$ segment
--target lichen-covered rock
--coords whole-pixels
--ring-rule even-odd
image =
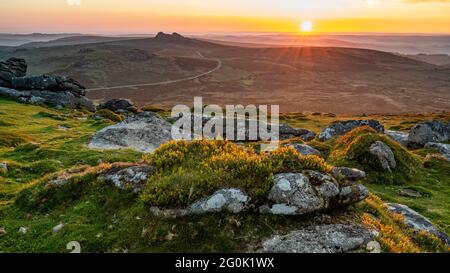
[[[278,174],[274,176],[273,186],[269,194],[268,199],[276,204],[282,204],[296,208],[295,214],[304,214],[319,210],[323,208],[322,200],[316,193],[307,176],[300,173],[286,173],[284,174]]]
[[[280,236],[277,235],[263,242],[261,251],[268,253],[341,253],[366,248],[372,237],[369,231],[356,225],[332,224],[330,225],[325,225],[313,226],[291,232],[286,235]]]
[[[387,203],[386,205],[389,211],[393,213],[404,215],[403,216],[405,224],[414,230],[419,231],[425,231],[437,236],[439,238],[446,244],[450,244],[450,237],[445,233],[440,230],[436,227],[426,218],[410,208],[406,205],[391,203]]]
[[[138,165],[134,166],[114,166],[100,177],[106,181],[112,182],[117,188],[123,189],[132,189],[136,193],[142,190],[147,181],[150,176],[156,172],[156,168],[152,166],[146,165]]]
[[[415,125],[411,130],[408,139],[408,144],[414,146],[419,146],[423,147],[425,145],[430,142],[442,142],[450,140],[450,124],[442,121],[436,120],[428,121],[421,123]]]
[[[314,148],[306,144],[293,143],[286,146],[292,147],[298,152],[303,155],[307,156],[309,155],[313,155],[322,156],[321,152]]]
[[[392,139],[396,141],[402,145],[406,147],[408,145],[408,141],[409,133],[407,133],[399,131],[390,130],[386,130],[385,133],[388,136]]]
[[[342,167],[333,167],[331,174],[337,179],[343,179],[352,181],[356,181],[364,179],[366,177],[366,173],[363,171],[354,168]]]
[[[151,152],[158,148],[161,145],[171,140],[172,140],[171,131],[171,124],[152,112],[144,112],[128,118],[124,121],[114,125],[106,127],[95,134],[89,145],[90,148],[99,149],[117,149],[128,148],[143,152]]]
[[[217,191],[212,195],[206,198],[197,201],[191,205],[189,209],[192,213],[197,214],[212,212],[226,211],[234,213],[238,213],[244,210],[248,205],[250,198],[244,193],[238,189],[222,189]]]
[[[426,148],[431,148],[436,150],[440,153],[441,153],[443,157],[450,161],[450,144],[446,144],[440,143],[430,142],[425,145]]]
[[[396,162],[394,154],[389,146],[384,143],[385,142],[379,141],[374,142],[369,148],[370,153],[376,156],[380,165],[382,169],[387,170],[395,169],[396,165]]]
[[[181,217],[188,215],[195,214],[200,214],[217,212],[226,211],[233,213],[239,213],[243,211],[249,207],[250,197],[239,189],[229,188],[231,189],[221,189],[217,191],[210,196],[199,200],[195,202],[187,208],[173,209],[168,209],[153,207],[150,209],[150,213],[156,216],[160,216],[168,218],[172,218]]]
[[[348,183],[342,186],[331,176],[314,171],[309,170],[302,173],[284,173],[275,175],[272,187],[267,198],[273,205],[265,205],[260,207],[260,212],[265,213],[289,215],[298,215],[336,208],[354,203],[363,200],[368,196],[369,192],[363,185],[354,183]]]
[[[345,134],[358,127],[366,126],[370,126],[375,130],[380,133],[384,133],[384,127],[379,121],[375,120],[350,120],[348,121],[342,121],[336,122],[322,130],[322,131],[319,135],[319,140],[325,141],[334,137]]]

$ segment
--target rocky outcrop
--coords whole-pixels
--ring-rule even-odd
[[[144,112],[128,118],[124,121],[111,126],[106,127],[95,134],[89,145],[90,148],[99,149],[120,149],[127,148],[136,150],[142,152],[151,152],[158,148],[162,144],[172,140],[171,133],[171,124],[157,115],[151,112]]]
[[[234,134],[231,136],[227,135],[227,130],[226,126],[228,121],[227,117],[221,117],[221,118],[212,116],[187,114],[191,119],[191,131],[194,131],[194,121],[196,118],[201,119],[203,127],[208,123],[212,123],[216,121],[218,125],[221,121],[222,126],[221,133],[226,136],[227,139],[241,141],[258,141],[262,140],[260,133],[258,129],[261,125],[262,128],[266,127],[269,134],[272,130],[273,124],[261,122],[255,119],[234,118]],[[302,128],[294,128],[289,125],[281,123],[282,124],[278,124],[279,140],[285,140],[298,137],[305,141],[309,141],[315,138],[316,133],[310,130]],[[212,129],[212,136],[207,135],[206,137],[212,138],[218,136],[219,130],[214,127]],[[183,113],[178,117],[171,117],[167,119],[169,122],[173,123],[183,117]],[[256,131],[251,135],[250,128],[252,125],[256,125]],[[238,133],[244,137],[238,138]],[[238,131],[242,129],[242,132]]]
[[[384,143],[385,142],[379,141],[374,142],[369,148],[369,152],[377,158],[380,165],[382,169],[387,170],[395,169],[396,165],[396,162],[394,154],[389,146]]]
[[[369,231],[356,225],[332,224],[330,225],[326,225],[312,226],[299,230],[294,231],[282,236],[277,235],[263,242],[261,252],[274,253],[341,253],[366,248],[372,237]]]
[[[273,185],[267,198],[273,205],[265,205],[260,208],[261,212],[266,213],[288,215],[298,215],[321,211],[341,207],[363,200],[368,196],[369,192],[363,185],[355,183],[346,183],[340,184],[331,176],[314,171],[305,171],[301,173],[284,173],[275,175]]]
[[[386,205],[389,211],[393,213],[399,214],[403,215],[404,219],[404,223],[411,228],[416,231],[425,231],[436,236],[442,240],[445,244],[450,244],[450,237],[445,233],[440,230],[436,227],[426,218],[415,211],[411,209],[407,206],[401,204],[387,203]]]
[[[148,178],[156,172],[156,168],[152,166],[146,165],[126,166],[120,165],[114,166],[110,169],[104,174],[100,178],[104,180],[113,183],[117,187],[121,189],[130,189],[136,193],[142,190],[147,182]]]
[[[27,69],[27,65],[25,60],[23,59],[15,58],[11,58],[3,62],[2,60],[0,63],[0,86],[6,87],[9,88],[11,87],[11,82],[14,77],[22,77],[26,75]]]
[[[17,100],[21,102],[33,104],[44,104],[55,107],[60,108],[84,108],[94,113],[95,109],[94,104],[90,100],[83,96],[78,96],[71,92],[67,91],[56,92],[43,90],[30,90],[20,91],[13,89],[8,88],[0,87],[0,96],[5,96]]]
[[[50,76],[48,75],[25,77],[27,66],[25,60],[13,58],[0,63],[0,96],[8,97],[25,103],[40,104],[45,104],[56,107],[65,107],[72,108],[83,107],[90,111],[95,111],[95,107],[91,101],[85,97],[85,88],[79,83],[71,78],[56,76]]]
[[[422,147],[430,142],[444,142],[450,140],[450,124],[442,121],[434,120],[433,121],[429,121],[417,124],[412,128],[408,137],[408,144],[411,146],[418,146]]]
[[[66,77],[44,75],[40,76],[18,77],[12,78],[11,87],[12,89],[21,90],[31,90],[50,91],[54,92],[63,91],[68,91],[78,96],[85,96],[85,87],[73,79]]]
[[[450,144],[437,143],[433,142],[430,142],[425,145],[426,148],[431,148],[436,150],[440,153],[441,153],[443,157],[450,161]]]
[[[158,32],[154,39],[156,41],[169,42],[182,43],[186,43],[190,41],[191,39],[185,37],[175,32],[171,34],[167,34],[163,32]]]
[[[369,126],[378,132],[383,133],[384,131],[384,127],[379,121],[375,120],[350,120],[348,121],[342,121],[336,122],[322,130],[319,136],[319,140],[325,141],[334,137],[345,134],[358,127]]]
[[[408,145],[408,141],[409,133],[398,131],[390,130],[386,130],[385,133],[388,136],[392,139],[396,141],[402,145],[406,147]]]
[[[296,151],[305,156],[312,155],[322,156],[321,152],[314,148],[306,144],[293,143],[286,146],[294,148]]]
[[[294,128],[287,124],[285,124],[281,123],[280,125],[279,123],[279,128],[280,140],[290,139],[291,138],[295,137],[299,137],[305,141],[309,141],[315,138],[316,134],[316,133],[310,130],[303,128]]]
[[[235,188],[227,189],[219,189],[211,195],[196,201],[188,207],[175,209],[152,207],[150,211],[153,215],[172,218],[195,214],[226,211],[233,213],[239,213],[248,209],[254,208],[257,203],[265,202],[266,204],[259,207],[258,212],[281,215],[300,215],[334,209],[350,205],[366,198],[369,194],[368,190],[362,185],[357,183],[348,181],[339,182],[331,176],[316,171],[308,170],[301,173],[284,173],[275,175],[273,181],[273,185],[268,195],[265,199],[258,202],[252,203],[250,198],[245,192],[240,189]]]
[[[120,99],[112,99],[100,105],[100,108],[103,108],[108,109],[114,112],[120,113],[129,112],[133,113],[137,113],[138,110],[131,101],[127,99],[123,99],[119,98]]]
[[[169,217],[175,218],[176,217],[180,217],[191,214],[200,214],[216,212],[227,211],[233,213],[239,213],[246,209],[249,205],[250,199],[246,194],[239,189],[230,188],[232,189],[221,189],[217,191],[210,196],[199,200],[195,202],[187,208],[181,209],[162,209],[155,207],[150,208],[150,213],[156,216]]]

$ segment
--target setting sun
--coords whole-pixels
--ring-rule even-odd
[[[313,31],[314,26],[312,22],[308,20],[307,21],[303,21],[300,25],[300,30],[303,32],[309,32]]]

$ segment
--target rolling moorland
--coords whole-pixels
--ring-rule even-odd
[[[28,61],[28,75],[53,74],[73,77],[89,87],[86,96],[100,102],[121,97],[134,99],[136,107],[127,101],[102,104],[94,112],[82,107],[68,108],[52,105],[35,105],[0,96],[0,252],[69,252],[67,242],[78,241],[84,252],[281,252],[289,251],[322,252],[377,252],[376,241],[384,252],[448,252],[450,225],[450,165],[447,151],[438,148],[449,144],[450,113],[446,112],[449,102],[449,72],[441,66],[379,51],[343,48],[268,48],[252,49],[219,45],[172,35],[159,34],[155,39],[136,39],[78,45],[0,49],[0,58],[21,57]],[[265,153],[259,151],[259,141],[234,143],[226,140],[171,141],[165,134],[173,119],[169,118],[169,107],[182,102],[192,103],[193,96],[201,94],[207,102],[230,103],[281,103],[284,138],[277,150]],[[416,215],[399,214],[385,203],[403,204],[429,219],[435,226]],[[416,129],[420,138],[432,134],[434,144],[410,142]],[[156,147],[150,152],[142,151],[137,143],[140,139]],[[290,240],[309,243],[287,246],[274,234]],[[408,143],[391,135],[390,130],[401,136],[409,132]],[[342,241],[331,240],[325,234],[337,234],[346,238]],[[105,144],[119,145],[123,149],[102,149]],[[349,83],[355,88],[344,92],[341,88]],[[290,192],[293,188],[297,191],[287,197],[278,190]],[[80,98],[85,93],[72,86]],[[73,91],[53,90],[54,94]],[[405,88],[403,96],[396,88]],[[236,192],[222,191],[232,187]],[[418,227],[407,222],[412,219]],[[317,82],[307,83],[313,77]],[[213,206],[222,203],[221,209]]]
[[[160,35],[153,38],[144,38],[77,45],[58,46],[59,42],[55,46],[33,47],[12,47],[0,50],[0,59],[13,57],[24,58],[30,64],[29,75],[47,74],[68,76],[76,79],[88,88],[88,97],[97,102],[119,97],[132,99],[138,106],[155,105],[169,107],[179,103],[192,104],[192,96],[203,96],[206,103],[279,104],[282,112],[332,112],[338,114],[356,114],[429,112],[449,109],[450,70],[446,67],[381,51],[353,48],[317,47],[300,47],[254,48],[220,45],[215,43],[186,38],[180,35]]]

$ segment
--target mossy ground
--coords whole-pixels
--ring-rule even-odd
[[[420,157],[410,152],[405,148],[385,135],[378,134],[376,131],[369,127],[360,127],[334,140],[332,151],[327,160],[337,166],[348,166],[357,168],[365,171],[367,175],[366,182],[374,184],[403,184],[411,182],[421,170],[422,166],[420,161]],[[384,170],[380,165],[376,156],[370,152],[370,146],[377,141],[381,141],[391,148],[396,161],[396,166],[394,170]]]
[[[330,166],[325,162],[314,157],[306,158],[300,156],[291,149],[283,148],[269,155],[259,154],[249,147],[238,146],[225,141],[185,143],[181,142],[166,144],[154,154],[147,156],[128,150],[102,152],[86,148],[89,139],[95,132],[112,123],[109,119],[98,120],[91,118],[90,114],[80,110],[55,110],[39,106],[27,105],[0,98],[0,134],[7,135],[0,146],[0,162],[7,162],[9,171],[0,175],[0,227],[6,228],[7,234],[0,237],[0,252],[68,252],[65,245],[71,241],[80,241],[83,252],[239,252],[250,250],[263,239],[275,233],[281,234],[321,220],[314,215],[291,217],[262,215],[250,212],[237,215],[225,214],[212,214],[174,219],[167,219],[151,216],[147,207],[156,204],[183,205],[210,193],[223,184],[245,188],[255,199],[267,192],[269,185],[267,177],[276,172],[301,170],[306,168],[327,171]],[[442,229],[449,232],[450,214],[448,162],[433,158],[427,160],[419,173],[405,185],[365,184],[376,194],[387,200],[409,205],[431,219]],[[97,179],[97,169],[108,165],[100,162],[135,162],[145,160],[157,166],[159,170],[141,194],[120,190],[109,184]],[[361,204],[350,209],[331,213],[331,219],[325,222],[364,221],[364,212],[378,215],[383,225],[393,225],[395,216],[375,213],[377,206]],[[318,130],[339,117],[315,113],[310,115],[292,115],[287,121],[293,125]],[[92,166],[91,170],[71,179],[71,183],[58,189],[46,186],[49,176],[58,172],[83,165]],[[447,251],[423,235],[420,242],[414,241],[414,247],[402,251]],[[425,193],[422,198],[410,198],[398,196],[397,190],[406,187],[413,187]],[[335,143],[312,140],[308,143],[328,155],[333,153]],[[387,231],[385,238],[414,237],[407,229],[396,228],[397,232],[390,236]],[[411,118],[392,116],[389,125],[395,126]],[[422,164],[427,150],[412,151]],[[59,233],[52,233],[52,228],[60,223],[65,225]],[[27,227],[29,231],[25,234],[18,233],[19,227]],[[162,187],[170,194],[157,194]],[[384,251],[396,252],[386,244]],[[410,116],[415,121],[418,116]]]

